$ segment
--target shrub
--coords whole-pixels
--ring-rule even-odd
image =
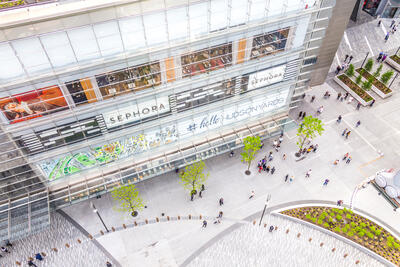
[[[343,226],[342,231],[343,233],[347,233],[348,232],[348,228],[344,227]]]
[[[356,223],[355,222],[352,222],[350,223],[351,227],[354,227],[352,228],[356,227]]]
[[[369,238],[373,239],[374,238],[374,234],[372,234],[372,233],[367,231],[366,234]]]
[[[311,220],[311,215],[310,214],[306,214],[306,218],[310,220]]]
[[[372,70],[373,64],[373,59],[369,59],[366,64],[364,68],[369,72]]]
[[[362,237],[366,234],[362,231],[361,231],[357,233],[359,237]]]
[[[374,73],[373,76],[377,78],[380,76],[380,73],[383,67],[383,64],[380,64],[380,65]]]
[[[332,211],[330,214],[331,217],[335,217],[335,215]]]
[[[319,219],[318,220],[318,224],[322,224],[323,222],[323,220]]]
[[[343,215],[343,210],[339,210],[338,213],[339,215]]]
[[[368,81],[364,81],[362,84],[362,88],[367,91],[371,89],[372,85],[372,82]]]
[[[375,233],[376,230],[374,226],[370,226],[369,228],[371,231],[371,232]]]
[[[378,237],[379,236],[381,235],[381,230],[376,230],[375,233]]]
[[[341,230],[339,226],[336,226],[334,229],[335,232],[340,232],[340,230]]]
[[[344,212],[348,212],[348,209],[344,207],[343,210]]]
[[[350,237],[354,236],[354,232],[352,231],[350,231],[346,234]]]
[[[399,249],[400,248],[400,244],[399,244],[395,242],[393,242],[393,246],[397,249]]]
[[[352,219],[352,216],[350,214],[346,214],[346,218],[350,220]],[[353,223],[353,222],[352,221],[352,223]]]
[[[333,221],[332,217],[329,217],[328,221],[330,222],[334,222]]]
[[[360,226],[363,228],[367,227],[366,226],[366,224],[362,222],[361,224],[360,222]]]
[[[357,75],[356,82],[356,84],[360,85],[359,84],[361,83],[362,79],[361,73],[358,77]]]
[[[329,224],[325,222],[323,225],[325,228],[329,228]]]
[[[353,229],[357,232],[358,232],[362,230],[363,229],[359,226],[358,226]]]
[[[384,73],[383,75],[382,73],[381,80],[384,84],[387,84],[389,80],[390,80],[394,73],[393,71],[388,71]]]
[[[310,219],[313,221],[311,222],[316,223],[317,218],[314,217]]]
[[[387,243],[386,243],[389,248],[392,248],[393,246],[392,242],[391,241],[387,241]]]
[[[350,64],[346,72],[346,74],[350,77],[354,76],[354,65],[352,64]]]
[[[336,217],[337,221],[341,221],[342,220],[342,216],[341,215],[337,215]]]

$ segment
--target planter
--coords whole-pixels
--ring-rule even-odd
[[[364,106],[366,106],[370,104],[374,98],[361,88],[346,75],[345,74],[340,74],[342,75],[335,76],[334,79],[336,83],[337,83],[345,90]],[[344,78],[358,91],[356,92],[351,88],[348,86],[341,80],[338,78],[343,75],[343,79]],[[362,94],[362,96],[360,95],[358,94]]]
[[[136,217],[138,215],[138,211],[133,211],[131,214],[132,217]]]
[[[372,76],[374,79],[371,89],[373,91],[379,96],[382,98],[386,98],[391,96],[393,93],[393,91],[387,87],[387,86],[377,79],[374,76],[364,69],[364,71],[362,75],[365,79],[367,79]],[[356,70],[357,73],[360,73],[361,68]]]
[[[250,175],[251,173],[251,171],[250,170],[246,170],[245,173],[246,175]]]
[[[400,63],[399,63],[392,59],[392,57],[394,57],[394,55],[392,56],[387,58],[385,61],[385,62],[397,71],[400,72]]]

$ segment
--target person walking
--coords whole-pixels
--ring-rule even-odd
[[[191,193],[191,201],[195,200],[194,199],[195,192],[194,194],[194,191],[196,190],[192,190]]]
[[[203,219],[202,228],[206,228],[207,226],[207,222],[208,221],[204,220]]]
[[[1,251],[5,253],[10,253],[10,251],[5,247],[1,246]]]
[[[358,103],[356,109],[356,110],[360,110],[361,104],[362,103]]]
[[[379,27],[381,24],[381,20],[379,20],[377,26]]]
[[[315,153],[316,152],[318,148],[318,144],[316,144],[313,148],[313,152]]]
[[[283,154],[282,159],[285,160],[286,160],[286,154]]]
[[[384,54],[382,58],[382,61],[383,63],[386,59],[387,58],[387,54]]]
[[[269,164],[266,168],[266,172],[269,173],[270,169],[270,168]]]
[[[220,206],[224,205],[224,199],[221,197],[219,200],[219,204]]]
[[[274,230],[274,226],[271,225],[269,228],[269,232],[272,232]]]
[[[112,267],[112,265],[108,260],[106,263],[106,267]]]
[[[375,101],[375,99],[373,99],[369,106],[372,107],[374,105]]]
[[[340,114],[337,120],[337,122],[339,125],[342,119],[342,116]]]
[[[351,104],[354,98],[351,96],[350,95],[348,102],[348,104]]]
[[[273,175],[275,171],[276,170],[274,166],[271,168],[271,175]]]
[[[201,186],[201,191],[204,191],[205,189],[205,185],[203,183]]]
[[[199,193],[199,197],[202,198],[202,192],[204,191],[200,191]]]
[[[342,94],[341,93],[340,91],[337,95],[337,99],[335,100],[339,100]]]
[[[310,104],[311,102],[312,104],[315,99],[315,95],[314,94],[311,98]]]
[[[323,106],[322,106],[318,108],[317,113],[318,114],[322,114],[323,110]]]
[[[31,257],[28,261],[28,266],[29,266],[37,267],[38,266],[33,263],[33,259]]]
[[[358,122],[357,120],[356,127],[360,126],[361,122],[360,119]]]
[[[346,134],[346,138],[347,140],[349,136],[351,132],[352,131],[348,131]]]
[[[336,69],[335,74],[338,75],[339,74],[341,70],[341,66],[339,64]]]
[[[350,55],[348,64],[349,63],[350,65],[351,60],[352,62],[353,56],[351,55]]]
[[[325,182],[324,180],[323,186],[327,186],[329,182],[329,179],[325,179]]]
[[[347,100],[347,98],[349,95],[349,93],[347,91],[345,94],[344,100]]]
[[[289,179],[289,183],[292,183],[294,180],[294,176],[292,175]]]
[[[334,166],[338,165],[339,161],[340,160],[336,159],[333,164],[334,165],[336,165]]]
[[[289,174],[288,173],[285,177],[285,182],[287,182],[289,178]]]
[[[377,58],[377,60],[379,63],[382,58],[383,54],[383,52],[380,52]]]
[[[42,255],[40,253],[36,253],[38,254],[35,254],[35,258],[40,261],[44,260],[43,259]]]
[[[349,156],[346,161],[346,164],[349,164],[352,159],[351,156]]]
[[[298,115],[299,120],[302,116],[303,112],[301,110]]]
[[[224,212],[220,211],[217,218],[218,218],[222,219],[223,213]]]
[[[306,172],[305,176],[306,178],[310,178],[310,176],[312,172],[312,170],[310,169]]]
[[[347,132],[348,129],[346,127],[342,133],[342,136],[344,136]]]
[[[345,58],[344,62],[346,62],[349,56],[347,53],[345,56]]]
[[[306,112],[303,112],[302,119],[304,119],[306,115]]]
[[[391,29],[395,24],[395,20],[392,20],[390,27]]]
[[[338,200],[337,202],[337,206],[342,206],[343,202],[343,200]]]
[[[349,156],[349,155],[348,151],[344,156],[342,160],[346,160]]]
[[[384,39],[386,43],[388,41],[390,33],[390,31],[388,31]]]
[[[255,195],[255,191],[253,190],[252,189],[249,199],[252,199]]]

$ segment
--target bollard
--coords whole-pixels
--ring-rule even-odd
[[[289,229],[287,229],[286,232],[287,235],[289,233]]]
[[[191,216],[190,213],[188,217],[189,219],[190,220],[191,220]]]
[[[179,217],[181,216],[176,217],[178,218],[178,220],[182,219]]]
[[[157,216],[156,218],[156,222],[159,222],[159,218]]]
[[[125,224],[123,224],[123,228],[126,229],[127,228]]]
[[[312,238],[308,238],[310,239],[307,241],[311,242],[312,240]]]
[[[81,244],[81,240],[79,239],[77,239],[77,241],[80,245]]]
[[[199,219],[202,219],[202,215],[199,215]]]
[[[68,248],[70,248],[70,245],[67,243],[64,245]]]
[[[170,217],[168,215],[167,218],[168,222],[170,219]]]
[[[101,235],[104,235],[104,233],[101,229],[100,231]]]
[[[298,233],[297,235],[298,239],[301,235],[301,233]]]
[[[115,228],[113,227],[111,228],[113,232],[115,232]]]
[[[145,223],[148,224],[148,220],[146,219],[145,218]]]

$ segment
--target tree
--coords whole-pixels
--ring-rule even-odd
[[[136,185],[130,184],[114,188],[111,193],[113,199],[119,203],[119,206],[115,209],[122,212],[129,212],[133,217],[137,216],[139,210],[142,210],[145,205],[142,198],[139,196],[139,192],[135,186]]]
[[[380,73],[383,67],[383,64],[380,64],[380,65],[374,73],[373,76],[377,78],[380,76]]]
[[[298,129],[297,133],[298,139],[297,144],[299,148],[299,152],[296,153],[296,156],[300,156],[305,143],[307,139],[313,139],[318,135],[316,134],[322,135],[323,130],[324,132],[323,124],[321,120],[312,116],[306,116]]]
[[[373,64],[373,59],[369,59],[366,64],[364,68],[369,72],[372,70]]]
[[[194,194],[201,189],[202,186],[206,181],[209,175],[209,173],[204,173],[205,167],[206,169],[205,163],[201,160],[199,161],[194,163],[186,166],[184,171],[182,171],[179,175],[181,179],[181,183],[185,189],[189,190],[190,195]]]
[[[381,80],[384,84],[387,84],[389,80],[390,80],[394,73],[394,72],[390,70],[391,71],[388,71],[383,74],[382,73]]]
[[[356,79],[356,83],[359,84],[361,83],[362,79],[362,75],[360,74]]]
[[[254,159],[256,154],[261,147],[261,141],[259,136],[249,136],[245,138],[244,137],[243,144],[244,144],[243,151],[241,154],[242,158],[242,162],[244,162],[248,163],[248,168],[245,173],[248,175],[251,173],[249,169],[250,169],[251,163]]]
[[[363,82],[362,87],[363,89],[368,91],[369,90],[371,89],[373,80],[373,79],[372,75],[368,80]]]
[[[347,68],[346,74],[350,77],[354,76],[354,65],[352,64],[350,64],[348,70]]]

